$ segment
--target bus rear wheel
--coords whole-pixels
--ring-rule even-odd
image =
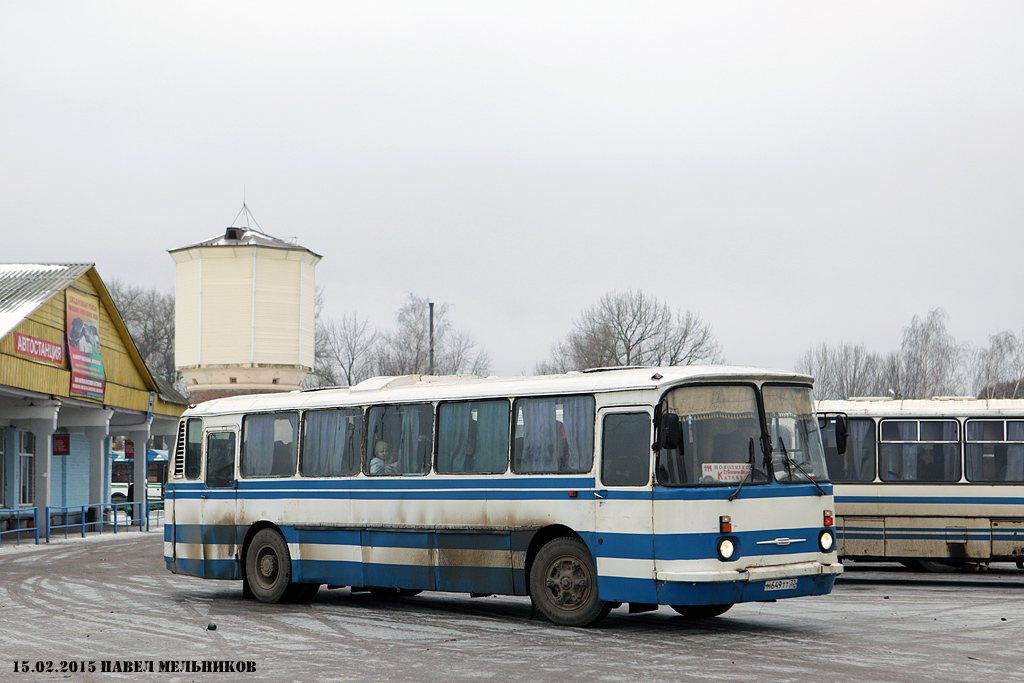
[[[291,586],[291,562],[287,545],[282,535],[276,530],[267,528],[257,532],[250,545],[246,554],[246,581],[254,597],[262,602],[271,603],[286,602],[294,598],[295,589],[289,590]]]
[[[599,599],[596,568],[589,551],[581,539],[570,537],[560,537],[551,541],[541,548],[534,560],[530,574],[530,594],[534,605],[553,623],[566,626],[590,626],[604,618],[611,611],[611,605]]]
[[[734,604],[718,604],[716,605],[690,605],[686,606],[680,605],[672,605],[671,608],[681,615],[688,618],[711,618],[719,616],[728,611]]]

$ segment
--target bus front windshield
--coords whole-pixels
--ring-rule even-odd
[[[769,482],[768,464],[770,460],[765,453],[755,387],[750,384],[683,386],[670,391],[665,400],[664,409],[679,416],[682,443],[678,449],[660,449],[658,457],[658,481],[664,485],[673,486],[707,485],[734,486],[742,483],[752,484]]]
[[[818,421],[815,414],[810,390],[806,387],[779,385],[764,385],[762,390],[767,426],[773,449],[774,477],[781,483],[805,483],[809,481],[822,482],[828,479]]]
[[[762,390],[767,432],[763,432],[757,398],[757,388],[750,384],[681,386],[667,393],[662,409],[679,417],[680,447],[676,449],[663,448],[658,452],[658,482],[667,486],[728,486],[765,484],[773,477],[781,483],[826,482],[827,476],[820,435],[809,386],[765,385]]]

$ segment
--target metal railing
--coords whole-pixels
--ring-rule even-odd
[[[50,506],[45,509],[51,522],[47,530],[45,541],[49,543],[52,532],[64,531],[64,538],[68,538],[72,529],[84,537],[87,531],[101,533],[107,530],[112,530],[114,534],[128,531],[135,526],[141,531],[150,531],[155,521],[157,528],[163,523],[164,512],[162,506],[157,510],[152,509],[148,501],[134,501],[122,503],[109,503],[73,506]],[[62,524],[53,522],[55,514],[58,520],[63,520]]]
[[[0,509],[0,546],[5,536],[9,537],[14,536],[16,545],[20,545],[22,535],[33,534],[35,544],[39,544],[38,508],[35,507]],[[22,528],[21,520],[31,517],[32,521],[31,527]],[[4,531],[3,526],[9,526],[13,522],[15,529],[8,528]]]

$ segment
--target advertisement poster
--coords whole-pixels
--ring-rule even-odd
[[[71,376],[70,395],[103,401],[105,381],[98,328],[99,312],[99,298],[72,288],[66,288],[66,317],[68,354],[71,366]]]

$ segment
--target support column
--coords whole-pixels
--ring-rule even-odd
[[[56,410],[52,419],[31,419],[30,430],[35,436],[35,495],[34,506],[38,508],[40,524],[39,528],[40,538],[48,537],[50,521],[47,509],[52,499],[50,483],[51,477],[52,445],[52,437],[56,429]]]
[[[49,529],[49,520],[46,509],[51,503],[50,479],[52,451],[52,436],[56,429],[61,403],[55,400],[33,400],[10,408],[6,411],[15,426],[32,432],[35,436],[34,471],[34,499],[31,504],[38,509],[39,533],[41,538],[45,537]]]
[[[139,501],[143,503],[147,502],[148,485],[148,466],[146,452],[150,434],[150,424],[146,423],[143,428],[135,428],[127,433],[127,438],[133,442],[135,452],[132,476],[133,491],[134,495],[129,502]],[[145,505],[136,508],[138,522],[141,528],[145,512]]]
[[[110,502],[105,499],[105,462],[106,456],[105,447],[108,436],[108,427],[87,427],[82,430],[89,441],[90,448],[89,471],[89,505],[95,505]],[[102,519],[98,511],[93,513],[96,520]]]
[[[4,499],[8,508],[17,508],[18,504],[20,473],[20,459],[19,455],[20,447],[17,430],[10,428],[2,428],[0,432],[0,437],[3,441],[6,477],[6,488],[4,494]]]

